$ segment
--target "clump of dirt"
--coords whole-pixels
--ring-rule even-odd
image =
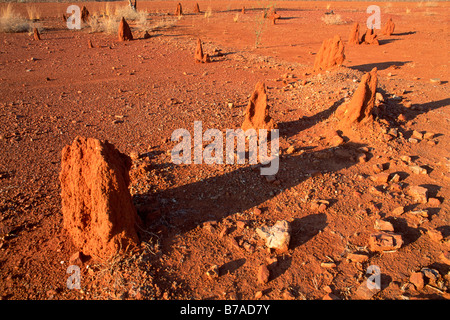
[[[130,182],[129,171],[131,167],[131,159],[126,155],[120,152],[109,142],[91,138],[76,137],[72,144],[65,147],[62,152],[61,170],[60,175],[63,221],[64,227],[70,235],[75,246],[86,255],[96,258],[109,258],[118,252],[122,252],[137,245],[139,241],[134,225],[139,221],[128,187]]]
[[[34,28],[33,31],[34,39],[37,41],[41,40],[40,35],[40,34],[37,28]]]
[[[348,43],[349,45],[353,45],[354,44],[359,45],[360,43],[360,32],[359,34],[360,27],[359,23],[355,22],[352,27],[349,38]]]
[[[204,54],[203,51],[201,39],[198,38],[197,43],[197,45],[194,58],[196,62],[201,63],[209,63],[210,61],[210,57],[208,54]]]
[[[119,41],[122,41],[133,40],[133,36],[130,28],[123,16],[122,18],[119,25],[118,31],[118,35]]]
[[[336,111],[336,117],[340,119],[341,123],[344,127],[357,123],[364,123],[373,120],[372,111],[375,104],[375,97],[377,85],[377,68],[373,68],[369,73],[367,73],[362,77],[361,82],[349,103],[342,104]]]
[[[364,35],[362,36],[361,43],[375,45],[379,45],[379,43],[377,35],[374,33],[373,29],[367,29]]]
[[[313,68],[315,72],[323,70],[323,71],[328,70],[334,67],[342,64],[345,59],[344,46],[339,35],[333,36],[335,37],[324,40],[321,47],[318,52],[314,63],[314,68]]]
[[[386,23],[382,31],[383,34],[386,35],[391,36],[393,33],[395,29],[395,25],[391,18],[389,18],[389,19]]]
[[[245,118],[241,128],[245,131],[249,129],[266,129],[268,130],[277,128],[277,124],[276,124],[269,114],[269,106],[267,102],[267,98],[266,87],[264,82],[258,82],[252,95],[247,106],[245,114]]]

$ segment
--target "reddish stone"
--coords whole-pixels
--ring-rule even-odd
[[[344,126],[348,126],[357,123],[365,123],[373,120],[372,110],[373,110],[375,102],[375,96],[377,85],[377,68],[375,67],[368,73],[367,73],[362,77],[361,82],[350,101],[340,106],[336,111],[336,115]]]
[[[72,255],[69,259],[69,263],[72,265],[80,265],[82,264],[84,259],[85,259],[84,255],[80,252],[79,251],[72,254]]]
[[[444,253],[443,251],[439,257],[441,261],[448,265],[450,265],[450,251],[444,251]]]
[[[65,147],[62,152],[61,171],[60,176],[62,204],[63,223],[75,246],[86,255],[103,258],[109,258],[115,254],[137,245],[139,241],[134,225],[139,221],[128,187],[130,181],[129,172],[131,165],[131,159],[126,155],[121,153],[110,143],[91,138],[76,137],[72,144]]]
[[[428,190],[426,188],[419,186],[410,186],[408,190],[407,191],[408,195],[410,195],[416,203],[421,203],[426,204],[428,200],[427,198],[427,194]]]
[[[370,235],[369,240],[370,251],[387,251],[399,249],[403,243],[402,237],[400,235],[389,232],[382,232]]]
[[[269,270],[265,264],[262,264],[259,268],[257,274],[258,282],[261,284],[266,284],[269,280],[270,275],[270,271]]]
[[[423,289],[424,285],[424,276],[422,272],[415,272],[411,274],[410,278],[410,282],[415,286],[417,290],[419,290]]]
[[[267,99],[266,88],[264,82],[258,82],[247,106],[246,111],[245,118],[241,128],[245,131],[249,129],[268,129],[266,130],[276,129],[278,126],[270,116],[269,113],[269,106],[267,103]]]
[[[369,258],[370,257],[366,254],[360,253],[350,253],[347,255],[347,259],[351,260],[350,261],[362,263],[367,261]]]
[[[321,47],[318,52],[314,63],[314,68],[313,68],[315,72],[323,70],[328,70],[334,67],[341,65],[345,59],[344,49],[344,45],[339,35],[337,35],[332,38],[324,40]]]
[[[124,18],[122,16],[122,18],[119,25],[118,35],[119,41],[122,41],[133,40],[133,36],[131,32],[131,30],[128,24]]]
[[[437,207],[441,205],[441,203],[439,199],[435,198],[429,198],[428,201],[428,205],[432,207]]]
[[[194,7],[194,13],[200,13],[200,11],[198,3],[196,3]]]
[[[428,230],[427,233],[431,240],[435,241],[436,242],[440,242],[443,238],[442,233],[440,231],[431,229],[432,230]]]

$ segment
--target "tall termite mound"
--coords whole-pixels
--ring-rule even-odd
[[[245,131],[249,129],[265,129],[269,130],[278,128],[278,126],[273,119],[269,116],[269,106],[267,102],[267,95],[266,88],[264,82],[261,81],[256,84],[255,89],[248,103],[245,113],[245,118],[243,123],[241,129]]]
[[[37,41],[41,40],[40,35],[40,34],[37,28],[35,27],[33,30],[33,36],[36,41]]]
[[[123,16],[122,18],[119,25],[118,32],[118,37],[119,41],[122,41],[133,40],[133,36],[130,28]]]
[[[81,10],[81,20],[86,23],[88,21],[90,14],[88,10],[84,5]]]
[[[341,65],[345,59],[344,46],[339,35],[333,36],[335,37],[324,40],[317,54],[314,64],[314,72],[328,70],[334,67]]]
[[[60,175],[63,223],[74,244],[83,254],[104,259],[108,259],[118,252],[122,252],[137,245],[139,241],[135,226],[139,221],[128,187],[130,182],[129,173],[131,166],[131,159],[126,155],[120,152],[109,142],[92,138],[76,137],[71,145],[65,146],[62,152],[61,170]]]
[[[276,21],[282,17],[278,14],[277,15],[276,9],[272,6],[271,6],[266,14],[266,16],[270,21],[271,19],[272,24],[276,24]]]
[[[386,35],[391,36],[393,33],[395,29],[395,25],[392,19],[393,18],[389,18],[389,19],[386,23],[382,31],[383,34]]]
[[[181,3],[178,3],[177,6],[175,14],[177,16],[181,16],[183,15],[182,11],[182,7]]]
[[[197,44],[194,57],[195,61],[199,63],[208,63],[212,60],[210,60],[210,56],[208,54],[204,54],[203,51],[201,39],[198,38],[197,40]]]
[[[367,44],[378,45],[379,45],[379,43],[377,35],[375,34],[373,29],[367,29],[365,34],[363,35],[361,39],[361,43]]]
[[[353,44],[359,45],[360,43],[360,34],[359,29],[360,31],[360,27],[359,23],[355,22],[352,27],[348,41],[349,46],[350,45],[355,45]]]
[[[377,86],[377,69],[376,67],[363,76],[357,89],[349,102],[341,105],[336,111],[336,117],[339,119],[342,126],[347,127],[356,124],[363,124],[373,120],[372,110],[373,110],[375,103],[375,98]]]
[[[194,7],[194,13],[200,13],[200,9],[198,3],[196,3]]]

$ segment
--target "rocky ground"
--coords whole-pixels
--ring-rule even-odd
[[[185,15],[168,28],[152,31],[150,39],[143,39],[144,32],[134,20],[129,22],[136,39],[118,43],[116,34],[92,33],[87,26],[80,30],[68,30],[60,18],[67,4],[40,4],[41,41],[26,33],[0,33],[0,294],[3,299],[427,299],[449,299],[449,180],[450,176],[449,135],[448,43],[445,36],[448,19],[448,4],[424,5],[401,3],[381,6],[383,16],[392,17],[397,29],[390,37],[380,35],[380,46],[347,46],[344,65],[327,72],[311,72],[321,41],[338,33],[346,43],[352,22],[365,23],[367,3],[309,3],[282,1],[276,4],[281,18],[276,25],[258,20],[262,6],[244,1],[247,13],[236,18],[242,6],[241,2],[199,1],[202,14],[192,15],[193,1],[183,2]],[[60,188],[61,152],[77,135],[107,140],[132,158],[130,193],[142,222],[138,231],[142,246],[133,252],[102,261],[81,258],[62,223]],[[176,143],[170,140],[173,131],[181,127],[193,132],[194,121],[202,121],[203,129],[239,129],[249,97],[259,80],[266,84],[271,116],[280,128],[280,168],[275,178],[261,176],[257,165],[173,165],[170,152]],[[378,67],[377,99],[374,123],[344,131],[334,113],[340,105],[351,98],[365,72]],[[288,251],[269,250],[256,229],[273,226],[279,220],[288,221],[291,227]],[[175,10],[177,2],[159,1],[138,3],[138,9],[147,9],[152,22]],[[66,288],[68,265],[81,266],[81,290]],[[365,284],[370,266],[377,266],[381,273],[381,290],[367,290]],[[212,63],[194,63],[194,53],[198,36],[203,40],[203,50],[211,56]],[[346,23],[326,26],[321,17],[332,8]],[[103,3],[84,3],[91,12],[103,10]],[[387,236],[383,249],[377,240]],[[263,30],[258,44],[255,30]],[[24,3],[17,10],[26,12]]]

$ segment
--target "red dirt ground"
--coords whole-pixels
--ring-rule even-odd
[[[261,18],[262,8],[270,1],[198,1],[202,13],[193,15],[195,1],[181,1],[184,15],[169,28],[150,31],[151,39],[143,39],[144,30],[134,21],[128,21],[137,41],[117,42],[117,34],[91,33],[88,25],[79,30],[68,30],[61,18],[69,3],[33,3],[40,11],[41,42],[28,33],[0,33],[0,297],[4,299],[252,299],[259,290],[258,299],[321,299],[325,296],[342,299],[448,299],[450,294],[449,251],[450,168],[449,149],[449,3],[380,3],[382,23],[391,17],[397,27],[390,37],[379,35],[380,45],[346,46],[343,66],[326,72],[312,73],[315,56],[323,40],[339,34],[346,44],[353,22],[360,22],[361,34],[365,33],[366,6],[378,3],[274,1],[280,18],[275,25]],[[78,135],[108,140],[124,153],[134,154],[130,189],[135,206],[146,225],[140,226],[141,250],[105,261],[68,261],[77,251],[63,227],[60,192],[61,150]],[[271,116],[280,128],[281,165],[275,181],[269,182],[249,165],[176,165],[171,162],[171,133],[178,128],[187,128],[192,134],[194,121],[202,121],[203,129],[239,129],[248,100],[258,80],[266,83]],[[334,115],[336,108],[351,97],[364,73],[378,67],[378,89],[385,101],[376,108],[373,125],[339,133],[346,143],[336,148],[332,145],[340,126]],[[289,221],[292,229],[289,250],[283,253],[268,250],[254,230],[282,219]],[[379,218],[390,222],[403,241],[402,248],[385,252],[370,251],[369,239]],[[148,10],[148,21],[155,22],[174,14],[177,1],[137,2],[138,10]],[[381,269],[381,291],[362,297],[359,289],[371,264]],[[68,265],[79,263],[82,271],[81,290],[66,288]],[[211,55],[212,63],[195,64],[194,54],[197,37],[202,39],[204,52]],[[407,190],[412,186],[427,187],[429,203],[416,203]],[[345,24],[326,25],[321,19],[329,9],[340,15]],[[256,274],[260,265],[267,264],[271,276],[266,284],[259,284]],[[411,283],[410,276],[421,269],[426,283],[423,289]],[[104,12],[105,2],[84,2],[91,14]],[[400,180],[383,182],[373,165],[384,164],[383,171]],[[205,272],[213,265],[219,266],[219,277],[210,279]],[[350,259],[352,253],[364,253],[367,260],[359,263]],[[25,15],[28,4],[13,4],[13,8]],[[427,174],[413,173],[412,164],[423,166]],[[317,200],[326,200],[326,206],[317,206]],[[411,157],[411,164],[406,163],[404,155]],[[127,5],[126,0],[111,6]],[[87,47],[90,39],[95,48]],[[434,237],[436,229],[442,237]],[[247,13],[241,14],[243,4]]]

